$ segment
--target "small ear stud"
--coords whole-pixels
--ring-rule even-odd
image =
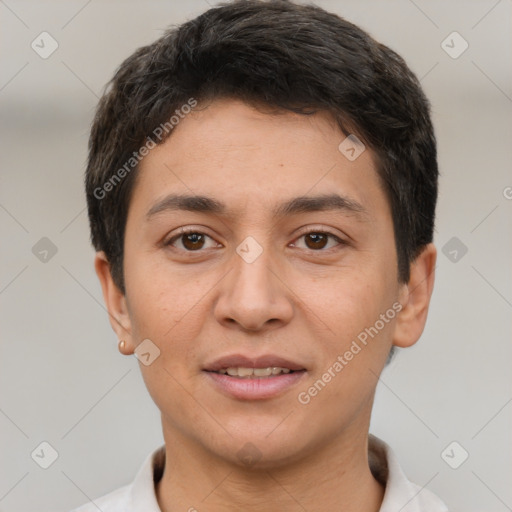
[[[124,340],[120,340],[118,344],[119,351],[122,352],[124,351],[125,347],[125,342]]]

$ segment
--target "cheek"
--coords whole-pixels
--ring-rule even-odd
[[[343,268],[326,276],[324,280],[315,282],[315,291],[307,294],[303,293],[304,301],[333,332],[330,334],[339,335],[345,337],[365,325],[377,315],[385,299],[384,295],[385,291],[384,283],[378,281],[373,273],[362,267],[347,269]],[[311,285],[307,288],[311,291]]]
[[[182,272],[176,272],[167,260],[154,253],[146,254],[142,252],[127,254],[125,264],[126,290],[129,301],[131,318],[134,335],[152,338],[161,342],[173,337],[173,333],[187,326],[192,327],[198,323],[194,319],[197,315],[195,308],[200,302],[205,292],[206,283],[192,276],[188,277]]]
[[[317,377],[333,366],[341,355],[346,361],[341,372],[345,378],[336,380],[332,390],[343,384],[343,388],[350,393],[352,384],[356,386],[362,381],[368,381],[368,372],[370,368],[376,373],[380,372],[380,368],[384,363],[391,345],[391,340],[396,313],[392,306],[396,299],[394,292],[396,288],[391,281],[394,273],[388,272],[391,276],[387,279],[377,264],[372,270],[359,270],[359,272],[340,272],[338,280],[331,279],[324,281],[329,286],[319,287],[320,292],[311,295],[305,303],[318,319],[315,323],[320,326],[325,326],[321,335],[317,335],[318,351],[323,353],[319,359],[320,363],[316,370]]]
[[[134,260],[127,265],[127,296],[129,300],[132,335],[136,345],[146,339],[152,340],[158,350],[158,356],[148,366],[139,361],[140,370],[150,396],[161,411],[187,411],[191,421],[201,413],[190,408],[190,397],[184,390],[188,389],[192,384],[194,362],[198,360],[196,344],[192,342],[200,338],[201,318],[205,314],[201,309],[201,297],[206,293],[199,282],[172,274],[165,267],[140,258],[140,265]]]

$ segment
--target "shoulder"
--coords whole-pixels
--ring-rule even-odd
[[[165,463],[165,445],[162,445],[153,452],[148,455],[135,477],[132,483],[119,488],[74,509],[69,512],[137,512],[141,511],[148,512],[160,512],[155,491],[155,483],[161,478]]]
[[[394,452],[389,445],[370,433],[368,451],[370,468],[374,476],[385,488],[384,498],[379,512],[394,512],[398,510],[405,512],[448,512],[446,505],[431,491],[408,480],[399,463]]]
[[[435,494],[429,490],[414,483],[410,482],[411,486],[416,493],[415,497],[416,496],[420,510],[430,511],[435,512],[449,512],[449,511],[445,503]]]
[[[74,509],[69,512],[98,512],[99,509],[103,512],[125,512],[131,485],[126,485],[117,489]]]

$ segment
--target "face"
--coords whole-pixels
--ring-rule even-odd
[[[158,357],[148,365],[139,364],[148,390],[162,414],[164,435],[177,438],[218,458],[237,463],[253,449],[263,465],[275,466],[300,459],[367,429],[376,383],[396,333],[404,286],[398,283],[396,253],[390,208],[380,183],[372,153],[368,148],[353,161],[337,148],[346,137],[327,114],[306,115],[264,113],[236,100],[217,100],[183,118],[165,143],[151,150],[141,164],[127,219],[124,253],[125,297],[124,338],[134,350],[143,340]],[[207,200],[178,200],[175,196],[206,196]]]

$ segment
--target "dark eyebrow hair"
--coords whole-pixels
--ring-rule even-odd
[[[287,201],[277,206],[273,211],[273,217],[282,217],[296,214],[320,211],[333,210],[337,210],[362,217],[366,217],[368,214],[367,210],[358,202],[347,197],[336,194],[326,194],[314,196],[300,196]],[[226,216],[228,216],[228,212],[225,204],[213,198],[201,195],[184,195],[170,194],[153,205],[146,214],[146,218],[148,219],[159,213],[170,210],[175,211],[182,210],[194,212],[209,213]]]

